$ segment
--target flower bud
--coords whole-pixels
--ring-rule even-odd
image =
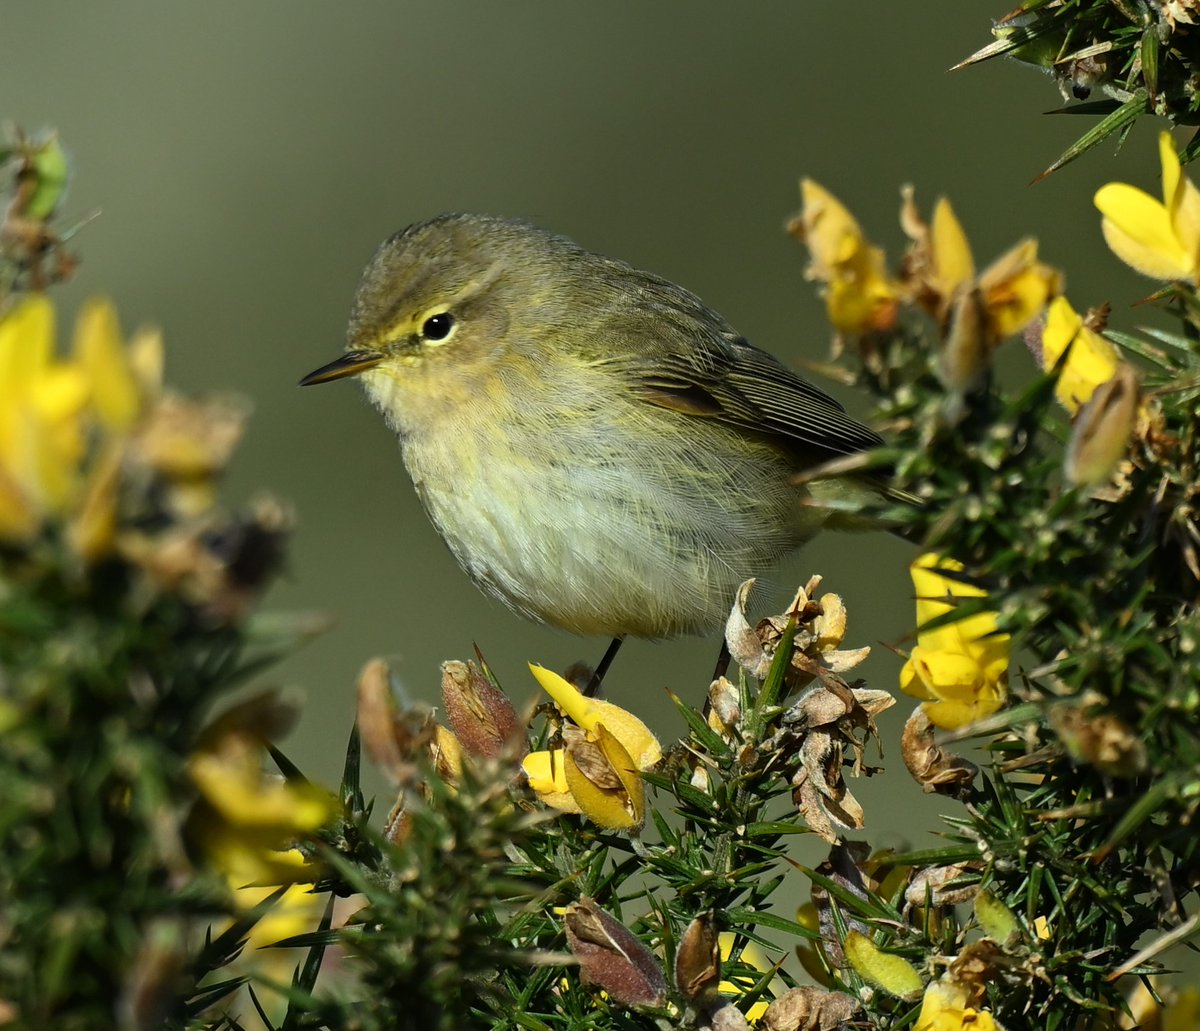
[[[527,750],[524,744],[524,727],[507,695],[489,681],[474,663],[449,661],[442,664],[442,697],[448,722],[468,754],[478,758],[497,759],[509,755],[523,756]]]
[[[973,283],[955,293],[950,305],[937,365],[939,378],[945,387],[960,394],[971,392],[980,384],[990,364],[990,351],[986,337],[985,316],[981,295]]]
[[[741,703],[741,693],[738,687],[722,675],[711,683],[708,693],[708,712],[707,721],[710,728],[727,740],[731,738],[733,729],[738,726],[742,718]]]
[[[51,134],[39,142],[26,144],[22,172],[32,187],[21,194],[21,214],[31,218],[45,221],[51,218],[65,194],[69,178],[69,168],[66,155],[56,134]]]
[[[910,963],[899,956],[882,951],[867,936],[856,931],[850,931],[843,942],[843,951],[851,966],[866,980],[892,995],[905,999],[911,999],[921,994],[923,986],[919,973]]]
[[[416,758],[418,750],[430,746],[436,735],[431,715],[427,713],[403,712],[397,704],[391,684],[390,668],[384,660],[376,658],[367,662],[360,673],[357,684],[357,725],[363,746],[368,756],[394,785],[411,784],[417,776]]]
[[[980,890],[974,899],[974,910],[976,918],[985,934],[998,944],[1004,945],[1018,936],[1020,930],[1015,915],[1002,901],[987,890]]]
[[[1140,397],[1137,374],[1129,364],[1121,362],[1112,378],[1100,384],[1080,410],[1074,424],[1064,460],[1064,475],[1071,484],[1082,487],[1096,487],[1108,481],[1117,465],[1126,454],[1135,423]]]

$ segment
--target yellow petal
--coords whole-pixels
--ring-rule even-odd
[[[1116,374],[1120,362],[1120,358],[1115,346],[1098,334],[1084,326],[1076,337],[1055,393],[1068,409],[1074,411],[1078,406],[1087,402],[1099,385],[1108,381]]]
[[[972,692],[975,685],[982,682],[982,672],[978,663],[968,655],[942,650],[927,648],[918,645],[912,652],[910,662],[919,679],[931,695],[939,699],[950,696],[959,697]]]
[[[949,297],[959,285],[973,279],[975,275],[975,265],[966,235],[948,200],[943,197],[938,200],[934,208],[931,227],[933,256],[941,295]]]
[[[565,757],[565,772],[570,791],[584,815],[597,824],[610,829],[634,831],[642,826],[645,816],[644,786],[631,757],[618,740],[602,724],[595,727],[596,742],[621,783],[621,789],[607,789],[599,785],[582,771],[568,748]]]
[[[1169,134],[1163,131],[1159,137],[1160,159],[1162,166],[1164,202],[1170,218],[1174,234],[1186,254],[1190,255],[1192,279],[1200,283],[1200,191],[1190,179],[1182,175],[1180,162]]]
[[[159,330],[143,328],[136,331],[128,346],[128,362],[142,394],[149,397],[157,395],[162,388],[164,363],[162,334]]]
[[[68,525],[67,537],[73,551],[87,563],[93,563],[111,553],[116,533],[116,521],[122,450],[114,446],[107,449],[93,461],[78,510]]]
[[[922,709],[932,724],[940,729],[952,731],[974,724],[999,710],[1004,702],[1004,696],[995,686],[987,688],[970,700],[957,701],[951,700],[927,701],[922,703]]]
[[[1066,409],[1073,413],[1089,400],[1096,387],[1112,378],[1118,369],[1120,357],[1114,345],[1098,334],[1083,325],[1082,319],[1073,309],[1065,297],[1058,297],[1049,305],[1042,341],[1042,355],[1043,367],[1048,370],[1056,365],[1067,347],[1072,348],[1056,385],[1056,396]]]
[[[74,419],[81,414],[87,403],[90,391],[87,379],[82,369],[74,364],[54,363],[46,368],[30,386],[29,399],[39,418],[48,422],[61,423]]]
[[[750,942],[741,950],[739,961],[763,973],[771,973],[774,969],[774,965],[762,949],[755,942]],[[736,996],[744,994],[756,983],[756,978],[745,976],[719,982],[718,991],[721,995]],[[725,962],[729,960],[736,937],[732,932],[721,932],[718,939],[720,961]],[[758,1021],[769,1005],[764,1000],[751,1006],[745,1015],[752,1025]],[[782,994],[782,989],[777,989],[776,994]]]
[[[990,1012],[969,1007],[967,990],[947,978],[930,983],[924,994],[921,1010],[913,1031],[1001,1031]]]
[[[973,723],[1004,705],[1010,644],[1008,635],[996,633],[997,619],[995,612],[983,611],[931,630],[918,629],[918,643],[901,673],[900,686],[905,693],[925,700],[922,707],[932,723],[946,730]],[[925,553],[913,562],[910,568],[917,594],[918,621],[922,624],[949,611],[955,598],[983,596],[984,592],[973,585],[960,583],[942,574],[962,569],[960,562],[934,553]]]
[[[24,391],[28,386],[50,363],[53,356],[55,327],[53,307],[43,294],[32,294],[21,299],[0,321],[0,403],[10,403],[11,398]]]
[[[813,277],[823,281],[829,281],[834,267],[850,259],[863,242],[864,238],[858,223],[843,204],[821,185],[806,177],[801,182],[803,210],[801,215],[804,231],[804,237],[813,259]]]
[[[961,562],[933,553],[925,553],[912,563],[910,570],[917,597],[917,618],[919,627],[951,611],[955,606],[955,599],[984,597],[986,592],[976,586],[944,575],[939,571],[956,572],[962,569]],[[1007,636],[996,634],[997,622],[995,612],[983,611],[930,630],[918,630],[919,645],[926,650],[955,652],[976,657],[982,664],[985,656],[996,650],[1006,654]]]
[[[1162,185],[1164,204],[1170,210],[1174,206],[1181,181],[1183,180],[1180,162],[1169,133],[1164,131],[1160,133],[1158,139],[1160,162],[1162,173]]]
[[[963,566],[956,560],[931,552],[920,555],[909,567],[916,597],[918,627],[944,614],[952,608],[953,602],[947,599],[982,597],[986,593],[976,586],[941,574],[940,570],[951,572],[962,572]]]
[[[140,408],[140,397],[138,385],[124,348],[116,310],[109,300],[94,298],[86,301],[76,321],[73,349],[77,361],[90,380],[94,405],[101,423],[111,429],[119,431],[129,428],[138,416]]]
[[[826,293],[826,307],[831,322],[840,333],[858,334],[870,331],[886,331],[894,326],[899,303],[898,290],[886,274],[884,254],[880,248],[862,244],[852,257],[834,268]]]
[[[536,664],[529,663],[529,669],[539,684],[551,697],[565,715],[581,727],[588,729],[595,700],[585,696],[575,686],[555,672]]]
[[[1073,308],[1065,297],[1057,297],[1048,307],[1042,337],[1042,366],[1047,372],[1055,366],[1082,326],[1082,318]]]
[[[1200,282],[1200,190],[1190,179],[1184,178],[1181,194],[1172,209],[1172,219],[1176,235],[1184,247],[1192,256],[1193,282]]]
[[[435,726],[434,737],[431,748],[431,753],[436,771],[442,779],[453,785],[461,781],[463,770],[463,750],[460,742],[453,732],[437,723]]]
[[[331,810],[329,798],[316,787],[307,788],[268,778],[246,764],[231,761],[214,753],[196,753],[189,762],[189,774],[204,798],[228,824],[241,827],[267,829],[283,834],[317,830],[328,818]]]
[[[873,330],[882,331],[894,326],[899,300],[898,287],[887,276],[883,251],[868,244],[858,224],[845,206],[823,187],[808,178],[801,181],[803,207],[800,216],[792,223],[793,231],[803,239],[810,252],[811,262],[807,273],[808,277],[827,284],[825,299],[830,320],[840,333],[857,334]]]
[[[662,757],[661,745],[643,722],[631,713],[611,703],[586,697],[573,685],[556,673],[538,665],[530,664],[530,670],[543,688],[570,719],[586,731],[593,732],[599,723],[603,723],[633,758],[638,770],[645,770],[655,765]]]
[[[529,783],[530,788],[540,795],[555,792],[564,792],[568,791],[563,764],[565,750],[560,748],[552,751],[547,750],[531,752],[524,757],[521,764]]]
[[[313,882],[323,875],[321,864],[307,859],[298,850],[267,847],[241,829],[212,818],[210,813],[208,818],[192,822],[189,826],[210,864],[222,872],[229,884],[235,889],[250,886],[272,886],[301,882]]]
[[[903,667],[900,676],[900,688],[905,694],[923,700],[931,700],[936,698],[930,691],[920,673],[920,667],[910,658]]]
[[[318,897],[312,893],[312,883],[296,883],[291,885],[263,916],[258,919],[246,934],[246,949],[268,948],[278,942],[305,932],[315,930],[319,922],[321,908]],[[235,890],[235,906],[242,911],[252,909],[275,891],[275,887],[243,887]]]
[[[570,791],[566,780],[565,763],[565,750],[560,748],[553,751],[531,752],[524,757],[521,764],[531,788],[545,804],[564,812],[578,813],[582,811]]]
[[[69,423],[57,427],[27,409],[17,413],[15,451],[8,459],[9,471],[25,495],[46,514],[58,514],[67,508],[77,485],[77,473],[84,446],[81,428]]]
[[[1027,239],[1020,242],[995,261],[980,277],[979,287],[984,296],[988,322],[993,339],[998,341],[1019,332],[1043,310],[1051,298],[1061,291],[1062,279],[1058,271],[1036,260],[1037,244],[1035,240]]]
[[[1122,260],[1139,272],[1152,278],[1163,280],[1187,279],[1195,274],[1197,256],[1179,240],[1167,208],[1140,189],[1124,183],[1110,183],[1098,189],[1093,201],[1103,215],[1102,231],[1111,250]]]

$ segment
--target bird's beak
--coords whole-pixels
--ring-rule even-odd
[[[351,350],[329,363],[308,374],[298,384],[302,386],[313,385],[355,375],[375,366],[381,362],[384,356],[380,353],[373,351]]]

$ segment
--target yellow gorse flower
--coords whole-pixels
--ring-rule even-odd
[[[1102,215],[1102,232],[1111,250],[1123,261],[1142,274],[1158,280],[1185,281],[1200,285],[1200,191],[1193,182],[1182,174],[1180,162],[1168,133],[1162,132],[1159,138],[1163,200],[1159,201],[1128,183],[1110,183],[1100,187],[1093,200]]]
[[[962,320],[962,307],[969,303],[977,308],[981,343],[989,348],[1027,326],[1062,288],[1061,273],[1037,259],[1037,241],[1028,238],[1020,241],[978,274],[968,239],[948,199],[938,198],[929,226],[918,215],[911,191],[905,192],[900,221],[913,242],[906,260],[917,298],[950,331],[954,322]]]
[[[614,704],[584,696],[574,685],[550,670],[531,664],[530,671],[578,730],[566,747],[530,753],[521,763],[530,786],[546,804],[566,812],[582,813],[595,823],[612,829],[637,830],[644,823],[645,807],[644,787],[640,772],[654,767],[662,757],[661,745],[641,720]]]
[[[824,293],[829,319],[838,332],[850,334],[887,330],[894,325],[900,297],[900,286],[887,274],[883,249],[869,244],[856,220],[840,201],[816,182],[805,178],[801,183],[803,207],[791,229],[806,242],[812,257],[808,277],[826,284]]]
[[[1055,388],[1056,396],[1062,405],[1073,414],[1090,399],[1097,387],[1111,379],[1116,373],[1120,360],[1116,347],[1102,336],[1085,325],[1083,319],[1072,307],[1065,297],[1058,297],[1048,307],[1042,338],[1042,366],[1047,371],[1054,368],[1068,347],[1071,347]]]
[[[312,834],[330,820],[335,803],[329,794],[313,784],[286,781],[282,776],[268,774],[261,766],[267,741],[265,729],[287,718],[287,707],[271,692],[235,705],[206,728],[188,762],[188,774],[200,797],[190,819],[189,832],[212,866],[222,872],[232,888],[271,886],[316,880],[321,869],[295,847],[296,841]]]
[[[0,318],[0,541],[21,542],[33,539],[50,520],[64,520],[70,541],[85,559],[95,558],[110,547],[116,495],[116,458],[109,444],[125,435],[142,412],[148,387],[135,371],[134,349],[124,347],[115,310],[109,301],[96,299],[86,302],[78,317],[71,357],[64,359],[56,356],[54,308],[46,297],[39,294],[24,297]],[[146,353],[146,340],[140,340],[136,349]],[[95,448],[96,461],[86,461]]]
[[[916,645],[900,675],[901,690],[924,701],[923,709],[933,725],[950,731],[977,721],[1000,709],[1006,698],[1010,640],[1007,634],[996,634],[996,614],[987,610],[929,630],[918,629]],[[984,597],[985,591],[943,575],[940,571],[961,571],[962,564],[933,552],[920,555],[910,567],[917,600],[918,628],[954,609],[954,599]]]
[[[318,879],[321,869],[290,844],[298,836],[313,833],[331,817],[332,801],[316,788],[296,786],[266,774],[250,756],[220,756],[210,753],[197,753],[189,764],[189,773],[206,806],[195,817],[193,831],[212,865],[223,873],[231,888],[274,886]]]
[[[924,991],[921,1010],[913,1031],[1003,1031],[990,1012],[969,1006],[969,995],[966,989],[953,981],[944,978],[930,984]]]

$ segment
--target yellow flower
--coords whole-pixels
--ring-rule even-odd
[[[980,1010],[968,1005],[969,997],[967,990],[953,981],[944,978],[931,983],[925,990],[921,1010],[913,1031],[1003,1031],[988,1010]]]
[[[277,948],[275,944],[298,935],[317,931],[325,901],[316,894],[312,883],[293,883],[288,886],[258,918],[246,933],[245,945],[232,964],[229,973],[252,979],[258,999],[275,1021],[269,1026],[277,1026],[286,1005],[286,996],[274,986],[286,986],[291,982],[298,956],[303,960],[304,952],[292,951],[297,947]],[[240,914],[248,914],[278,891],[277,887],[239,886],[231,879],[234,907]],[[238,1018],[239,1026],[249,1029],[268,1026],[257,1022],[248,997],[242,995],[226,999],[221,1007],[224,1013]]]
[[[73,495],[85,446],[83,415],[88,399],[88,383],[82,369],[54,358],[54,308],[44,296],[33,295],[20,300],[0,321],[0,498],[0,536],[10,540],[27,539],[37,533],[47,517],[62,514]]]
[[[287,707],[271,692],[244,701],[221,716],[206,730],[188,764],[188,772],[201,797],[189,821],[191,835],[214,867],[222,872],[233,888],[288,884],[317,879],[320,869],[294,847],[295,841],[321,828],[331,817],[334,803],[328,794],[313,784],[291,782],[263,770],[261,761],[266,741],[264,729],[289,718]]]
[[[1134,186],[1124,183],[1108,183],[1097,191],[1093,201],[1102,214],[1102,230],[1109,247],[1118,257],[1140,273],[1159,280],[1185,280],[1200,285],[1200,191],[1192,181],[1181,174],[1181,165],[1168,133],[1162,132],[1159,138],[1163,198],[1161,202]]]
[[[644,789],[640,772],[652,768],[662,757],[661,745],[645,725],[631,713],[611,703],[586,697],[565,679],[545,668],[530,664],[531,672],[573,724],[565,731],[566,747],[548,751],[532,752],[521,762],[530,786],[548,805],[567,812],[580,812],[602,826],[614,829],[637,830],[644,821]]]
[[[967,373],[959,374],[951,369],[951,379],[969,381],[995,345],[1026,327],[1061,289],[1061,273],[1038,260],[1036,240],[1023,239],[979,274],[965,233],[948,200],[940,198],[935,205],[930,225],[925,224],[917,211],[911,189],[905,189],[900,223],[913,242],[904,263],[917,299],[942,325],[945,347],[955,353],[942,355],[943,364],[968,365]]]
[[[791,225],[791,231],[807,244],[812,259],[807,276],[826,284],[825,298],[829,320],[840,333],[855,334],[889,329],[894,325],[899,301],[899,287],[886,273],[883,250],[867,242],[856,220],[838,200],[820,185],[807,178],[801,181],[803,209]]]
[[[917,643],[900,675],[901,690],[924,701],[923,708],[931,723],[943,729],[956,729],[977,721],[998,710],[1006,699],[1009,635],[996,633],[996,614],[987,610],[929,630],[918,629]],[[962,564],[931,552],[919,556],[910,567],[917,599],[917,621],[919,627],[955,609],[954,599],[984,597],[985,591],[941,574],[938,570],[959,571]]]
[[[313,930],[319,921],[321,905],[317,896],[312,893],[313,885],[308,883],[295,883],[286,888],[282,894],[264,916],[257,921],[249,933],[247,943],[250,948],[267,948],[282,940]],[[235,904],[240,911],[250,911],[279,889],[272,887],[243,887],[235,890]]]
[[[100,422],[108,428],[120,431],[129,429],[140,414],[143,402],[139,385],[124,346],[115,308],[109,300],[94,298],[86,301],[77,318],[73,342],[73,350],[76,363],[84,372],[91,386],[93,407]]]
[[[111,303],[101,300],[86,301],[77,322],[73,360],[59,360],[55,353],[55,316],[52,304],[39,293],[21,299],[0,320],[0,541],[28,541],[51,519],[66,518],[69,540],[83,559],[96,559],[112,547],[119,452],[112,446],[96,446],[97,459],[89,465],[87,458],[95,427],[114,438],[129,429],[142,410],[142,393],[125,348]]]
[[[1082,317],[1075,311],[1065,297],[1058,297],[1049,305],[1042,337],[1041,367],[1048,371],[1054,368],[1069,346],[1070,351],[1058,379],[1055,390],[1058,400],[1072,415],[1088,401],[1097,387],[1109,380],[1116,374],[1120,358],[1114,345],[1084,324]]]

